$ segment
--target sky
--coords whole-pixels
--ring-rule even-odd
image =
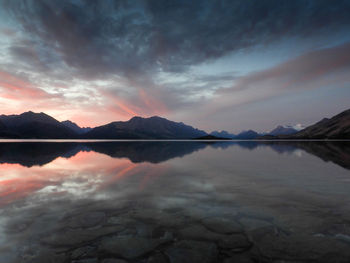
[[[127,120],[134,116],[150,117],[155,115],[188,124],[207,131],[224,130],[236,133],[242,130],[253,129],[261,132],[271,130],[278,125],[310,125],[325,117],[330,117],[350,107],[350,0],[238,0],[216,1],[154,0],[144,1],[110,0],[99,1],[85,0],[0,0],[0,114],[17,114],[27,111],[44,112],[61,121],[69,119],[82,126],[98,126],[114,121]]]

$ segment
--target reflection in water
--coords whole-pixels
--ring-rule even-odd
[[[213,148],[220,148],[224,149],[234,145],[237,145],[242,148],[253,150],[262,147],[269,147],[273,150],[279,153],[291,153],[302,150],[319,157],[325,161],[331,161],[345,168],[350,169],[350,142],[344,141],[245,141],[223,141],[209,142],[187,141],[143,141],[139,142],[135,141],[110,141],[98,142],[93,142],[22,142],[0,143],[0,163],[17,163],[29,167],[36,165],[43,165],[51,162],[59,157],[71,158],[81,151],[86,152],[92,151],[105,154],[115,158],[128,158],[131,162],[136,163],[144,162],[157,163],[163,162],[176,157],[182,157],[205,148],[209,146]]]
[[[223,262],[227,259],[238,262],[350,262],[350,203],[349,142],[217,142],[165,142],[80,142],[0,143],[0,262],[104,262],[108,259],[121,259],[133,262]]]

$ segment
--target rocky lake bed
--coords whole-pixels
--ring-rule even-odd
[[[236,145],[226,147],[195,147],[196,151],[185,156],[155,163],[145,161],[133,162],[125,158],[117,158],[87,150],[55,159],[47,164],[25,166],[16,164],[1,165],[4,170],[0,211],[0,262],[13,263],[206,263],[224,262],[260,263],[350,262],[350,199],[349,170],[331,162],[325,162],[306,152],[288,145],[287,153],[264,145],[249,150]]]

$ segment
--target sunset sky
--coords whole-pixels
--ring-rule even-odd
[[[0,114],[17,114],[26,111],[44,112],[60,120],[70,119],[82,126],[95,126],[118,120],[127,120],[136,115],[146,117],[156,115],[183,122],[208,131],[224,129],[235,133],[248,128],[260,131],[270,130],[278,125],[311,124],[325,117],[330,117],[350,107],[350,0],[292,0],[162,1],[135,1],[31,0],[0,0]]]

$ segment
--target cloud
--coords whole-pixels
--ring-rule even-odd
[[[39,88],[35,87],[30,83],[25,80],[24,80],[6,72],[2,71],[0,71],[0,83],[1,97],[9,99],[13,99],[20,98],[24,99],[29,98],[36,98],[38,99],[51,97],[48,93],[44,91]]]
[[[258,95],[272,95],[267,91],[276,92],[286,92],[296,90],[318,88],[327,85],[339,86],[350,82],[350,75],[348,74],[350,69],[350,42],[345,44],[330,48],[313,51],[302,55],[271,68],[258,72],[252,73],[238,79],[235,85],[228,89],[219,89],[218,94],[247,92],[247,90],[264,90]]]
[[[331,83],[347,83],[347,55],[340,56],[341,52],[327,49],[316,41],[318,37],[327,35],[331,44],[344,42],[338,32],[346,32],[350,24],[350,2],[340,0],[335,3],[326,0],[240,1],[160,1],[146,0],[142,1],[108,0],[102,1],[62,0],[0,0],[0,21],[4,22],[1,28],[0,70],[18,78],[11,81],[9,76],[1,77],[2,89],[0,110],[5,113],[22,110],[46,111],[59,119],[72,119],[82,125],[99,125],[110,121],[127,119],[134,115],[148,116],[160,115],[180,121],[190,122],[202,119],[207,121],[207,114],[224,112],[231,113],[234,107],[270,98],[287,92],[313,88]],[[274,43],[286,41],[291,38],[312,42],[316,53],[308,53],[272,68],[242,76],[239,63],[233,67],[215,74],[209,70],[199,73],[193,69],[201,65],[209,65],[220,58],[244,51],[249,55],[249,50],[257,47],[261,50]],[[340,39],[331,39],[335,31]],[[349,52],[346,46],[342,52]]]
[[[126,75],[157,70],[168,72],[180,72],[187,70],[189,66],[220,57],[230,52],[255,45],[267,43],[286,36],[310,37],[334,26],[345,28],[350,22],[348,14],[350,10],[349,1],[337,1],[336,5],[326,1],[232,1],[140,1],[136,2],[118,1],[26,1],[4,1],[4,5],[7,9],[20,24],[22,29],[34,43],[38,50],[48,49],[58,61],[62,60],[73,69],[77,70],[82,77],[89,78],[113,73]],[[12,53],[16,56],[23,55],[24,50],[12,46]]]
[[[195,117],[200,120],[206,116],[219,116],[227,118],[231,115],[235,119],[240,119],[242,123],[247,121],[243,115],[239,118],[236,116],[242,108],[247,108],[255,109],[256,118],[261,118],[260,113],[255,108],[257,103],[262,103],[269,100],[273,105],[273,101],[277,101],[281,98],[302,94],[307,91],[319,90],[323,88],[330,88],[337,92],[341,89],[347,89],[350,83],[350,43],[346,43],[341,45],[309,52],[268,69],[248,74],[237,78],[232,86],[228,88],[217,89],[214,94],[214,99],[200,109],[201,115]],[[270,117],[266,117],[265,121],[274,115],[293,105],[283,105],[284,108],[276,109]],[[313,120],[316,121],[320,118],[325,117],[318,107],[319,116]],[[340,104],[339,108],[344,109],[347,105]],[[246,115],[254,115],[248,110]],[[317,91],[315,93],[315,100],[318,99]],[[301,108],[306,105],[298,105]]]

